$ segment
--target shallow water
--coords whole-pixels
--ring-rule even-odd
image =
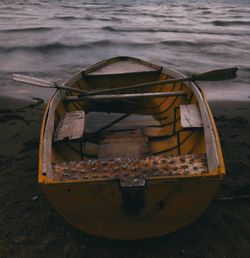
[[[2,80],[0,95],[10,89],[15,90],[17,86],[10,81],[6,75],[13,72],[28,73],[44,78],[65,80],[79,70],[104,58],[108,58],[119,55],[126,55],[138,57],[165,66],[175,68],[187,73],[200,72],[212,69],[235,66],[239,67],[238,78],[233,81],[220,83],[203,83],[210,99],[226,99],[249,100],[250,92],[249,82],[250,76],[250,1],[211,0],[207,1],[182,0],[178,1],[148,0],[135,1],[125,0],[114,1],[108,0],[70,1],[62,0],[44,1],[28,0],[24,1],[0,1],[0,72]],[[44,95],[36,91],[32,87],[33,95],[39,96]]]

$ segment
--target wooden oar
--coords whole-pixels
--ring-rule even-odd
[[[220,69],[214,70],[204,73],[198,74],[194,74],[189,77],[187,77],[175,79],[156,81],[146,83],[142,83],[125,87],[115,87],[111,89],[106,89],[97,91],[89,92],[83,95],[84,96],[91,96],[108,93],[113,93],[113,92],[125,90],[130,89],[136,89],[141,88],[145,89],[156,85],[167,84],[179,82],[192,81],[214,81],[227,80],[236,78],[237,74],[236,75],[238,68],[236,67],[232,67],[234,68]]]
[[[189,77],[180,78],[168,80],[155,81],[147,83],[143,83],[134,85],[109,89],[105,89],[96,91],[86,91],[79,89],[58,85],[54,82],[19,74],[13,74],[12,77],[13,80],[25,83],[43,87],[54,88],[73,91],[81,93],[85,96],[90,96],[97,95],[105,93],[109,93],[124,90],[141,88],[145,89],[156,85],[167,84],[179,82],[192,81],[214,81],[227,80],[236,78],[236,73],[239,68],[233,67],[235,68],[231,68],[214,70],[204,73],[198,74],[194,74]]]
[[[24,83],[41,87],[49,88],[53,88],[66,90],[73,91],[81,93],[86,93],[89,91],[86,91],[79,89],[68,87],[60,85],[57,85],[57,83],[42,79],[33,77],[20,74],[12,74],[12,78],[15,82],[16,81]]]
[[[68,103],[75,102],[79,102],[89,100],[95,101],[106,100],[118,100],[134,98],[147,98],[166,97],[170,97],[185,96],[187,92],[183,91],[179,91],[177,92],[165,92],[149,93],[145,93],[125,94],[108,94],[100,95],[102,94],[91,96],[87,96],[83,95],[79,96],[70,96],[65,98],[64,101]]]

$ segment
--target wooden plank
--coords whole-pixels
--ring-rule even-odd
[[[60,121],[55,131],[53,139],[55,141],[61,141],[65,139],[73,140],[82,138],[84,133],[85,117],[85,112],[83,111],[74,111],[72,112],[68,112],[66,113],[64,118],[60,120]]]
[[[104,60],[99,63],[95,66],[89,67],[91,68],[86,69],[85,73],[93,75],[116,74],[130,73],[137,72],[138,72],[159,71],[161,67],[157,66],[153,66],[146,62],[142,62],[141,60],[132,58],[113,58],[115,59],[108,60]]]
[[[113,130],[129,130],[139,128],[144,128],[150,126],[160,126],[160,123],[155,118],[150,115],[142,115],[130,114],[130,115],[117,123],[113,124],[112,125],[109,129]],[[105,127],[118,119],[124,115],[125,114],[115,113],[91,112],[89,112],[85,117],[85,133],[92,133],[100,130],[100,129]]]
[[[73,102],[77,102],[89,100],[113,100],[127,99],[134,98],[142,98],[169,97],[184,96],[186,95],[185,91],[179,91],[177,92],[165,92],[149,93],[145,93],[125,94],[121,94],[103,95],[99,95],[89,96],[83,97],[85,96],[79,97],[75,96],[67,97],[65,98],[65,102],[69,102],[67,103]]]
[[[143,134],[142,136],[141,130],[135,130],[125,131],[111,132],[105,133],[101,142],[99,150],[98,158],[109,158],[122,157],[133,158],[140,157],[144,156],[150,152],[150,150],[148,140]]]
[[[197,105],[195,104],[191,104],[187,105],[180,105],[180,109],[181,127],[189,129],[188,128],[192,129],[193,128],[198,128],[203,127],[203,125],[201,115]]]

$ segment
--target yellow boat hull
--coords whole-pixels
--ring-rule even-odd
[[[56,118],[61,116],[66,112],[61,102],[60,92],[56,92],[49,103],[45,112],[41,131],[39,161],[39,182],[42,186],[50,202],[67,221],[84,232],[93,235],[113,239],[141,239],[161,236],[174,231],[192,222],[203,213],[216,193],[225,172],[224,163],[218,135],[210,108],[203,93],[197,86],[193,85],[202,104],[206,117],[204,121],[208,120],[208,126],[212,133],[213,146],[209,145],[208,134],[205,127],[204,136],[198,138],[199,133],[189,134],[190,138],[186,142],[181,137],[181,152],[186,155],[192,151],[196,154],[203,153],[211,157],[208,166],[208,172],[204,174],[189,174],[151,177],[147,179],[144,187],[123,188],[118,180],[109,180],[109,178],[65,179],[50,177],[48,171],[48,164],[64,161],[64,156],[70,156],[70,160],[79,160],[79,154],[73,154],[63,144],[59,148],[53,145],[49,131],[54,129],[54,124],[48,125],[53,102],[57,103],[55,108],[55,124],[58,123]],[[170,145],[169,152],[172,156],[178,154],[175,138],[169,138],[168,142],[152,141],[151,146],[155,153],[163,151],[166,143]],[[103,79],[103,85],[113,83],[119,86],[120,73],[113,80],[99,75],[97,82],[93,82],[94,86],[99,84]],[[158,136],[169,132],[173,126],[165,117],[163,129]],[[125,80],[131,79],[130,84],[134,84],[135,75],[126,73]],[[175,103],[170,101],[164,104],[166,109],[174,108]],[[78,104],[68,105],[68,109],[74,110],[83,107]],[[192,93],[188,85],[177,85],[180,89],[184,87],[188,94]],[[75,87],[74,78],[65,85]],[[77,87],[85,89],[88,85],[78,83]],[[127,106],[120,105],[120,109],[127,110]],[[166,117],[163,111],[159,110],[160,116]],[[159,79],[165,79],[166,77],[163,72]],[[211,151],[212,146],[216,150],[216,155]],[[173,90],[177,86],[165,86]],[[100,67],[104,66],[105,62],[100,62]],[[192,103],[200,102],[193,98]],[[120,58],[113,58],[112,63]],[[89,83],[94,79],[90,76]],[[150,79],[148,72],[145,76]],[[50,149],[46,147],[49,142]],[[146,109],[150,104],[145,104]],[[177,100],[175,104],[180,104]],[[79,78],[79,74],[75,77]]]
[[[155,182],[148,182],[145,192],[145,197],[143,207],[137,214],[128,214],[124,209],[124,203],[118,183],[109,184],[105,183],[73,183],[51,184],[43,185],[44,190],[50,201],[53,205],[67,221],[84,232],[93,235],[111,239],[134,240],[161,236],[172,232],[194,221],[208,206],[218,189],[221,179],[216,177],[211,180],[211,178],[201,178],[174,180]]]

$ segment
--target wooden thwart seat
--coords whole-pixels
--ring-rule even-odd
[[[189,130],[194,130],[201,129],[203,128],[203,124],[201,115],[198,106],[195,104],[190,104],[186,105],[181,105],[175,108],[174,111],[173,133],[176,133],[177,137],[178,154],[180,155],[181,153],[180,134],[181,132]],[[177,131],[176,129],[176,110],[179,109],[180,111],[180,127]]]
[[[84,134],[85,118],[85,112],[83,111],[75,111],[71,112],[67,112],[64,118],[60,120],[56,129],[54,133],[53,139],[54,141],[73,140],[77,140],[82,139]]]
[[[200,112],[197,105],[195,104],[191,104],[187,105],[180,105],[180,111],[181,127],[184,129],[188,129],[199,128],[203,127],[203,124]]]

